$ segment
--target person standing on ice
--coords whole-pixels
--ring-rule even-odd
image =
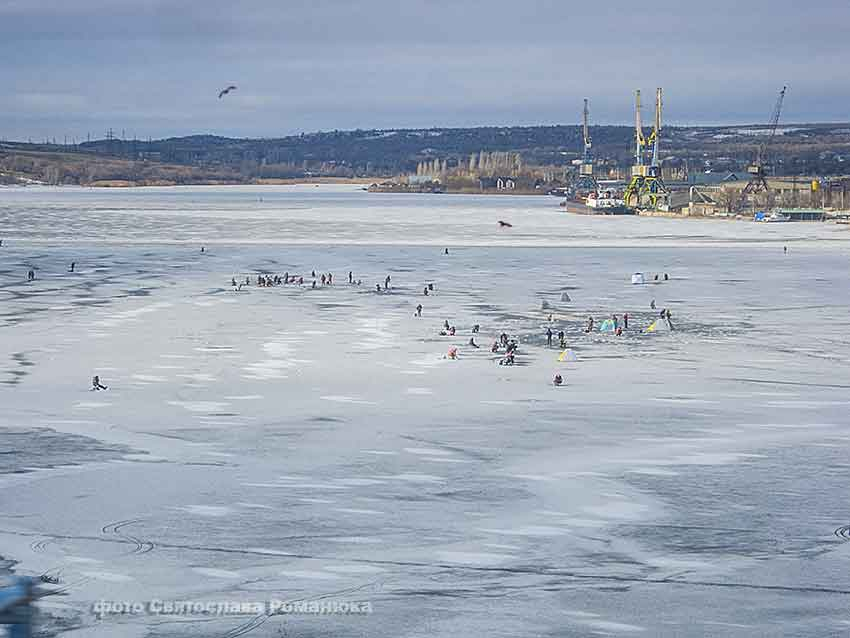
[[[353,284],[353,272],[351,271],[349,271],[348,276],[349,284]]]
[[[417,317],[421,317],[422,315],[422,308],[423,310],[422,304],[418,304],[416,307],[416,311],[415,316]]]
[[[391,278],[388,274],[385,279],[385,286],[384,286],[387,291],[388,289],[389,291]]]
[[[627,330],[628,328],[628,323],[629,317],[628,313],[624,313],[623,316],[623,328]]]
[[[92,379],[92,391],[105,390],[109,388],[101,383],[98,375],[94,375]]]
[[[326,283],[326,277],[323,273],[321,276],[321,284],[324,286]]]
[[[585,331],[586,333],[590,333],[593,329],[594,323],[593,317],[589,317]]]
[[[547,328],[546,334],[547,338],[547,347],[552,347],[553,332],[552,332],[551,328]]]
[[[333,277],[332,273],[328,273],[327,277],[327,281],[328,285],[332,285],[332,281]]]
[[[612,314],[612,320],[615,332],[619,325],[619,320],[616,314]]]
[[[560,330],[558,334],[560,348],[563,349],[566,347],[565,334],[563,330]]]
[[[654,310],[656,309],[656,304],[655,299],[652,299],[650,305],[651,309]]]

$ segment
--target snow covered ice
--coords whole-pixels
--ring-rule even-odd
[[[580,217],[561,212],[554,197],[380,195],[340,186],[121,189],[26,188],[0,190],[0,513],[0,552],[20,574],[57,574],[68,594],[40,602],[40,628],[70,636],[740,636],[823,636],[850,632],[850,510],[847,506],[850,366],[848,232],[835,225]],[[95,615],[97,601],[154,601],[368,600],[369,614]],[[306,285],[232,288],[229,281],[285,273],[305,276]],[[521,343],[515,366],[498,366],[489,345],[504,331]],[[623,311],[631,315],[626,333],[583,332],[589,315],[599,322]],[[573,358],[545,346],[548,326],[564,332]],[[642,332],[664,307],[671,310],[674,331]],[[670,281],[632,285],[634,272],[669,273]],[[334,274],[334,285],[310,289],[310,271]],[[454,337],[439,335],[445,320],[458,329]],[[109,390],[89,391],[95,373]],[[480,350],[467,346],[475,323]],[[391,291],[374,292],[389,273]]]

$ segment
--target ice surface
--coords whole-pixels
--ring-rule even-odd
[[[45,628],[79,636],[370,636],[819,636],[846,633],[850,599],[847,406],[850,377],[848,233],[837,226],[632,218],[606,219],[565,215],[549,197],[375,195],[346,187],[108,189],[0,189],[0,513],[0,551],[22,574],[61,573],[65,608],[44,607]],[[371,601],[372,615],[185,618],[142,615],[94,619],[94,601],[320,599]],[[230,282],[263,273],[308,275],[333,271],[334,286],[231,289]],[[503,330],[521,343],[515,366],[499,366],[489,346]],[[630,313],[630,329],[622,336],[584,331],[585,321]],[[560,347],[545,347],[549,312],[578,361],[559,362]],[[671,309],[674,332],[643,333],[663,307]],[[629,278],[634,271],[670,273],[670,281],[634,287]],[[379,295],[373,287],[389,273],[393,288]],[[438,335],[445,319],[458,328],[455,338]],[[95,373],[110,390],[89,391]],[[461,353],[457,362],[443,358],[452,345]],[[509,218],[515,228],[499,231],[496,220]],[[466,346],[476,323],[478,350]],[[364,285],[347,284],[348,270]],[[566,385],[552,387],[556,371]]]

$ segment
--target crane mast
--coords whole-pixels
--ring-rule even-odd
[[[589,131],[589,112],[588,99],[584,98],[583,119],[583,146],[584,144],[583,161],[584,164],[591,164],[592,160],[591,154],[592,142]]]
[[[643,165],[643,148],[645,144],[645,139],[643,135],[641,116],[641,93],[640,89],[636,89],[635,110],[635,140],[636,144],[635,149],[635,166],[638,167]]]
[[[598,188],[598,184],[594,176],[594,171],[592,151],[592,142],[589,125],[589,101],[585,97],[583,111],[583,124],[582,131],[583,149],[581,162],[579,168],[579,175],[575,185],[576,192],[585,194],[596,192]]]
[[[662,89],[657,87],[656,96],[655,118],[652,136],[653,145],[651,165],[657,174],[660,174],[659,141],[660,139],[662,115]]]

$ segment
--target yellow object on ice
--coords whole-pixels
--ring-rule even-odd
[[[562,352],[561,353],[558,358],[559,363],[560,362],[568,361],[573,362],[578,360],[575,354],[572,350],[567,349]]]
[[[648,332],[652,332],[656,331],[657,325],[657,319],[655,322],[654,320],[646,330]]]

